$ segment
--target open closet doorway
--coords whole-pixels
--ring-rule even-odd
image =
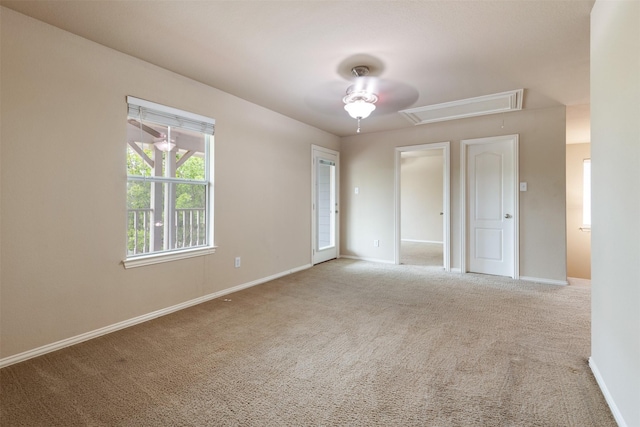
[[[396,247],[395,263],[443,268],[446,272],[450,270],[450,153],[449,142],[444,142],[396,148]]]

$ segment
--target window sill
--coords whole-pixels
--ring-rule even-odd
[[[212,254],[216,252],[216,247],[199,247],[201,248],[190,249],[166,253],[146,255],[133,258],[126,259],[122,262],[125,269],[133,268],[179,260]]]

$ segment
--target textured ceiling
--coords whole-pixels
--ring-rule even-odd
[[[379,81],[381,96],[377,110],[363,122],[363,133],[413,126],[396,112],[400,109],[422,106],[520,88],[525,88],[524,109],[559,105],[577,106],[589,103],[589,16],[594,0],[482,1],[81,1],[2,1],[2,5],[119,51],[129,54],[340,136],[355,134],[355,122],[343,109],[341,99],[350,83],[349,69],[356,65],[369,65]]]

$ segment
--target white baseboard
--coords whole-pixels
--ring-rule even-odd
[[[453,273],[456,273],[461,274],[462,272],[461,268],[452,268],[449,270]]]
[[[443,244],[443,242],[441,241],[420,240],[413,239],[401,239],[402,242],[407,242],[424,243]]]
[[[626,427],[628,426],[613,399],[597,367],[595,362],[592,357],[589,357],[589,365],[598,385],[599,386],[616,422],[619,427]]]
[[[569,285],[567,281],[539,278],[523,276],[520,276],[519,279],[520,280],[539,283],[553,285],[564,286]]]
[[[91,331],[30,350],[11,356],[0,359],[0,368],[1,368],[33,358],[101,336],[163,316],[216,298],[261,284],[296,272],[311,268],[312,264],[307,264],[302,266],[266,277],[242,284],[162,309]]]
[[[396,263],[393,261],[381,259],[374,258],[362,257],[347,255],[340,255],[340,258],[344,258],[357,260],[373,262],[379,263],[394,264]]]

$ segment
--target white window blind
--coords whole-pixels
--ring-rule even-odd
[[[142,121],[148,121],[169,126],[182,128],[210,135],[214,135],[215,123],[214,119],[170,107],[129,96],[127,97],[128,109],[128,116],[132,118],[136,118]]]

